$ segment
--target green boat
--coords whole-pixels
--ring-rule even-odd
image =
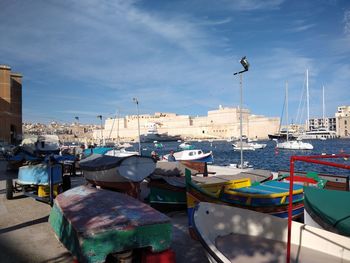
[[[304,220],[306,224],[317,227],[340,234],[346,236],[350,236],[350,192],[346,191],[331,190],[323,189],[319,189],[311,187],[304,187],[304,196],[305,216]]]
[[[85,186],[80,186],[65,192],[57,197],[50,214],[49,221],[57,237],[76,258],[80,262],[105,262],[106,257],[111,254],[120,253],[137,249],[147,248],[154,252],[161,252],[169,249],[171,242],[171,236],[172,226],[168,217],[145,204],[131,197],[124,194]]]

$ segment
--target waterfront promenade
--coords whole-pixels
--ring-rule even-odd
[[[17,262],[35,263],[40,262],[73,262],[73,258],[63,245],[56,239],[55,235],[48,222],[48,218],[50,211],[50,206],[28,197],[24,197],[21,193],[15,194],[14,200],[6,200],[6,161],[0,161],[0,258],[2,263]],[[197,262],[208,262],[203,249],[200,244],[189,237],[187,229],[187,218],[185,212],[172,212],[167,214],[171,219],[173,226],[173,233],[172,248],[176,254],[176,262],[196,263]],[[72,185],[75,186],[85,183],[83,177],[72,177]]]

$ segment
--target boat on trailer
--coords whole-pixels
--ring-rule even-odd
[[[214,262],[226,263],[231,262],[286,262],[286,249],[288,230],[288,220],[257,212],[230,206],[205,202],[201,202],[196,207],[192,215],[193,227],[194,231],[200,242],[206,251],[209,261]],[[292,262],[350,262],[350,239],[340,235],[293,221],[292,223],[291,258]]]

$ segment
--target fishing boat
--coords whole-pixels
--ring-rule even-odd
[[[246,178],[220,183],[196,183],[192,181],[191,173],[186,171],[186,183],[187,201],[189,220],[189,225],[190,233],[192,234],[192,228],[191,215],[196,204],[200,202],[208,202],[224,204],[226,205],[239,207],[273,215],[279,217],[288,218],[289,192],[290,183],[275,181],[268,181],[261,183],[256,183],[252,184],[250,179]],[[293,219],[301,217],[304,211],[303,198],[303,185],[293,185],[292,208]]]
[[[206,251],[209,261],[214,262],[226,263],[231,262],[286,262],[286,250],[288,230],[288,220],[257,212],[224,205],[205,202],[201,202],[196,208],[192,216],[194,231],[200,242]],[[292,221],[291,238],[291,252],[290,256],[291,262],[350,262],[350,239],[346,237],[307,225]]]
[[[107,255],[112,254],[129,252],[130,257],[122,260],[116,260],[116,262],[134,262],[132,255],[134,249],[149,249],[153,254],[154,262],[161,262],[159,256],[160,255],[164,256],[164,252],[169,251],[171,243],[172,227],[168,217],[145,204],[124,194],[86,186],[79,186],[59,195],[56,199],[50,213],[49,222],[57,237],[79,262],[84,262],[99,263],[106,262]],[[175,262],[173,261],[163,261],[166,262]]]
[[[80,161],[80,167],[86,180],[92,184],[105,188],[117,190],[121,191],[125,190],[129,194],[137,197],[139,193],[139,183],[151,174],[154,170],[156,166],[155,161],[151,158],[134,155],[126,157],[117,157],[98,154],[94,154]]]
[[[185,150],[177,152],[174,153],[174,158],[175,156],[176,161],[192,161],[203,162],[212,163],[213,161],[213,156],[211,151],[207,153],[204,153],[202,150],[198,149],[194,149],[192,150]],[[169,155],[167,154],[168,155],[164,155],[162,159],[167,160]]]
[[[194,146],[187,142],[182,142],[184,143],[181,143],[178,147],[183,150],[189,150],[194,149]]]
[[[150,204],[158,209],[167,210],[173,210],[186,209],[186,190],[185,171],[186,169],[190,170],[194,182],[202,184],[205,183],[224,183],[234,179],[250,178],[252,182],[259,182],[271,179],[272,177],[271,172],[266,170],[255,170],[251,169],[248,171],[242,172],[242,170],[230,167],[208,165],[202,162],[192,162],[190,161],[174,162],[161,161],[156,163],[156,168],[154,172],[151,176],[148,184],[149,192],[148,200]]]
[[[305,208],[305,224],[324,229],[341,235],[350,236],[350,192],[333,190],[319,189],[309,187],[305,187],[304,192],[305,198],[304,202]]]

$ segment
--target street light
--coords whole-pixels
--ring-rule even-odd
[[[137,107],[137,112],[138,128],[138,132],[139,148],[139,155],[141,155],[141,143],[140,132],[140,128],[139,113],[139,103],[137,99],[138,98],[133,98],[133,102],[135,102]]]
[[[243,169],[243,142],[242,138],[243,134],[242,135],[243,122],[242,117],[243,119],[242,112],[243,96],[242,73],[243,73],[249,70],[249,65],[250,67],[249,61],[248,63],[247,59],[245,55],[240,61],[241,65],[243,66],[244,70],[237,72],[236,72],[232,75],[236,75],[239,74],[240,76],[240,144],[241,162],[241,169]]]
[[[101,135],[100,145],[102,145],[103,141],[103,134],[102,127],[103,129],[102,122],[102,115],[99,115],[96,117],[100,119],[100,123]]]

